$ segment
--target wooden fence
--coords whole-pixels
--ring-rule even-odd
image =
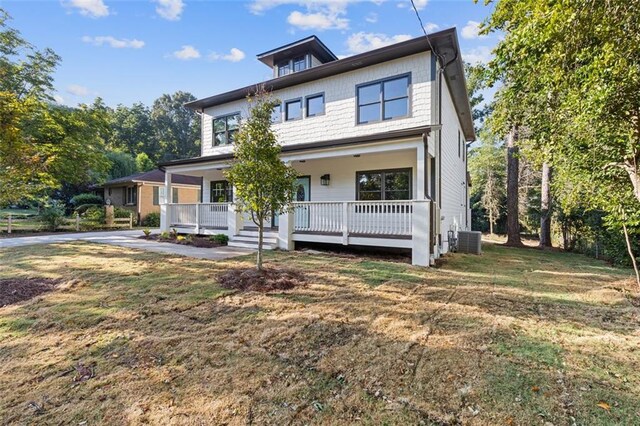
[[[0,232],[6,232],[10,234],[15,231],[38,231],[46,225],[36,217],[32,216],[16,215],[9,214],[4,218],[0,217]],[[129,229],[133,229],[133,213],[129,213],[129,217],[123,218],[114,218],[111,224],[97,224],[91,220],[83,218],[77,214],[70,218],[65,218],[64,223],[57,229],[81,231],[83,225],[88,225],[99,228],[118,228],[125,227]]]

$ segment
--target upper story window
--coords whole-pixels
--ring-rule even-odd
[[[215,118],[213,121],[213,134],[214,132],[213,143],[214,146],[222,146],[232,144],[239,127],[240,116],[239,112],[229,115]]]
[[[305,55],[300,57],[294,58],[292,61],[293,68],[293,72],[296,72],[304,70],[307,68],[307,63]]]
[[[278,65],[278,77],[290,74],[292,71],[291,65],[290,61],[286,61],[279,64]]]
[[[361,124],[409,116],[409,97],[410,75],[405,75],[400,77],[395,77],[357,86],[358,110],[358,124]]]
[[[282,107],[280,103],[273,108],[271,118],[271,123],[273,124],[280,123],[282,120]]]
[[[302,99],[296,99],[298,100],[293,100],[285,102],[285,121],[289,121],[302,119]]]
[[[306,117],[312,117],[322,115],[325,113],[325,103],[324,94],[322,93],[306,97]]]

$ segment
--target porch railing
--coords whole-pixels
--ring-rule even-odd
[[[229,203],[205,203],[173,204],[168,204],[168,209],[169,223],[171,227],[185,227],[208,228],[227,228]]]
[[[412,232],[412,215],[413,209],[411,200],[404,201],[375,201],[317,202],[294,202],[294,231],[301,232],[334,233],[391,236],[410,236]]]

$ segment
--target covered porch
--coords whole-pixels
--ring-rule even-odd
[[[402,248],[412,250],[413,264],[427,266],[430,262],[430,202],[424,195],[430,172],[429,155],[422,137],[409,139],[317,150],[286,153],[283,148],[282,160],[292,165],[299,173],[296,191],[296,199],[290,211],[277,214],[265,226],[276,240],[277,249],[294,250],[296,242],[325,243],[343,245]],[[162,203],[161,227],[165,230],[174,229],[179,233],[210,234],[225,233],[232,241],[245,230],[255,228],[255,224],[249,218],[238,213],[233,202],[233,189],[226,182],[224,171],[229,165],[229,159],[165,167],[167,177],[174,173],[203,177],[202,202],[187,204]],[[171,193],[170,182],[167,178],[164,193]]]

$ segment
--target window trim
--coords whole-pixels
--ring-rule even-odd
[[[298,121],[303,119],[305,112],[304,106],[304,102],[302,97],[298,97],[300,98],[293,98],[288,100],[284,102],[284,121]],[[301,112],[300,116],[299,118],[289,119],[288,114],[288,110],[287,105],[296,102],[300,102]]]
[[[222,147],[226,146],[233,145],[233,143],[229,141],[229,131],[228,124],[226,118],[234,116],[238,116],[238,123],[241,119],[241,111],[225,114],[213,117],[211,121],[212,131],[212,147]],[[216,133],[223,133],[221,132],[215,132],[215,120],[225,119],[225,135],[227,142],[226,144],[222,144],[216,145]]]
[[[325,115],[326,113],[326,101],[325,92],[321,92],[317,93],[305,96],[304,102],[305,118],[311,118]],[[322,97],[322,102],[323,108],[322,113],[315,114],[313,115],[309,115],[308,101],[311,99],[318,98],[318,97]]]
[[[412,117],[412,92],[413,90],[412,75],[411,71],[406,73],[400,74],[380,79],[358,84],[355,87],[356,110],[355,119],[357,126],[396,120],[410,118]],[[384,105],[385,101],[384,96],[384,83],[390,81],[396,80],[404,77],[408,78],[407,89],[407,95],[408,107],[406,115],[387,119],[384,118]],[[376,103],[380,103],[380,119],[378,120],[364,122],[360,123],[360,112],[359,89],[363,87],[375,85],[376,84],[380,84],[380,90],[379,99]],[[362,105],[363,106],[370,105],[375,103],[370,103]],[[389,99],[389,101],[397,99],[402,99],[400,98],[396,98],[392,99]]]
[[[224,190],[225,192],[226,203],[233,203],[233,187],[228,180],[220,179],[222,180],[214,180],[210,181],[209,190],[209,199],[211,203],[218,203],[221,201],[212,201],[212,197],[214,188],[214,184],[220,183],[224,183],[226,187]]]
[[[360,199],[359,175],[366,173],[380,173],[383,175],[381,181],[381,193],[382,199],[374,201],[388,201],[384,198],[385,196],[385,183],[384,174],[388,173],[399,172],[409,172],[409,197],[407,200],[413,200],[413,167],[407,167],[405,168],[380,169],[370,170],[364,170],[356,171],[355,177],[356,195],[355,201],[367,201]],[[401,201],[399,200],[389,200],[392,201]]]

